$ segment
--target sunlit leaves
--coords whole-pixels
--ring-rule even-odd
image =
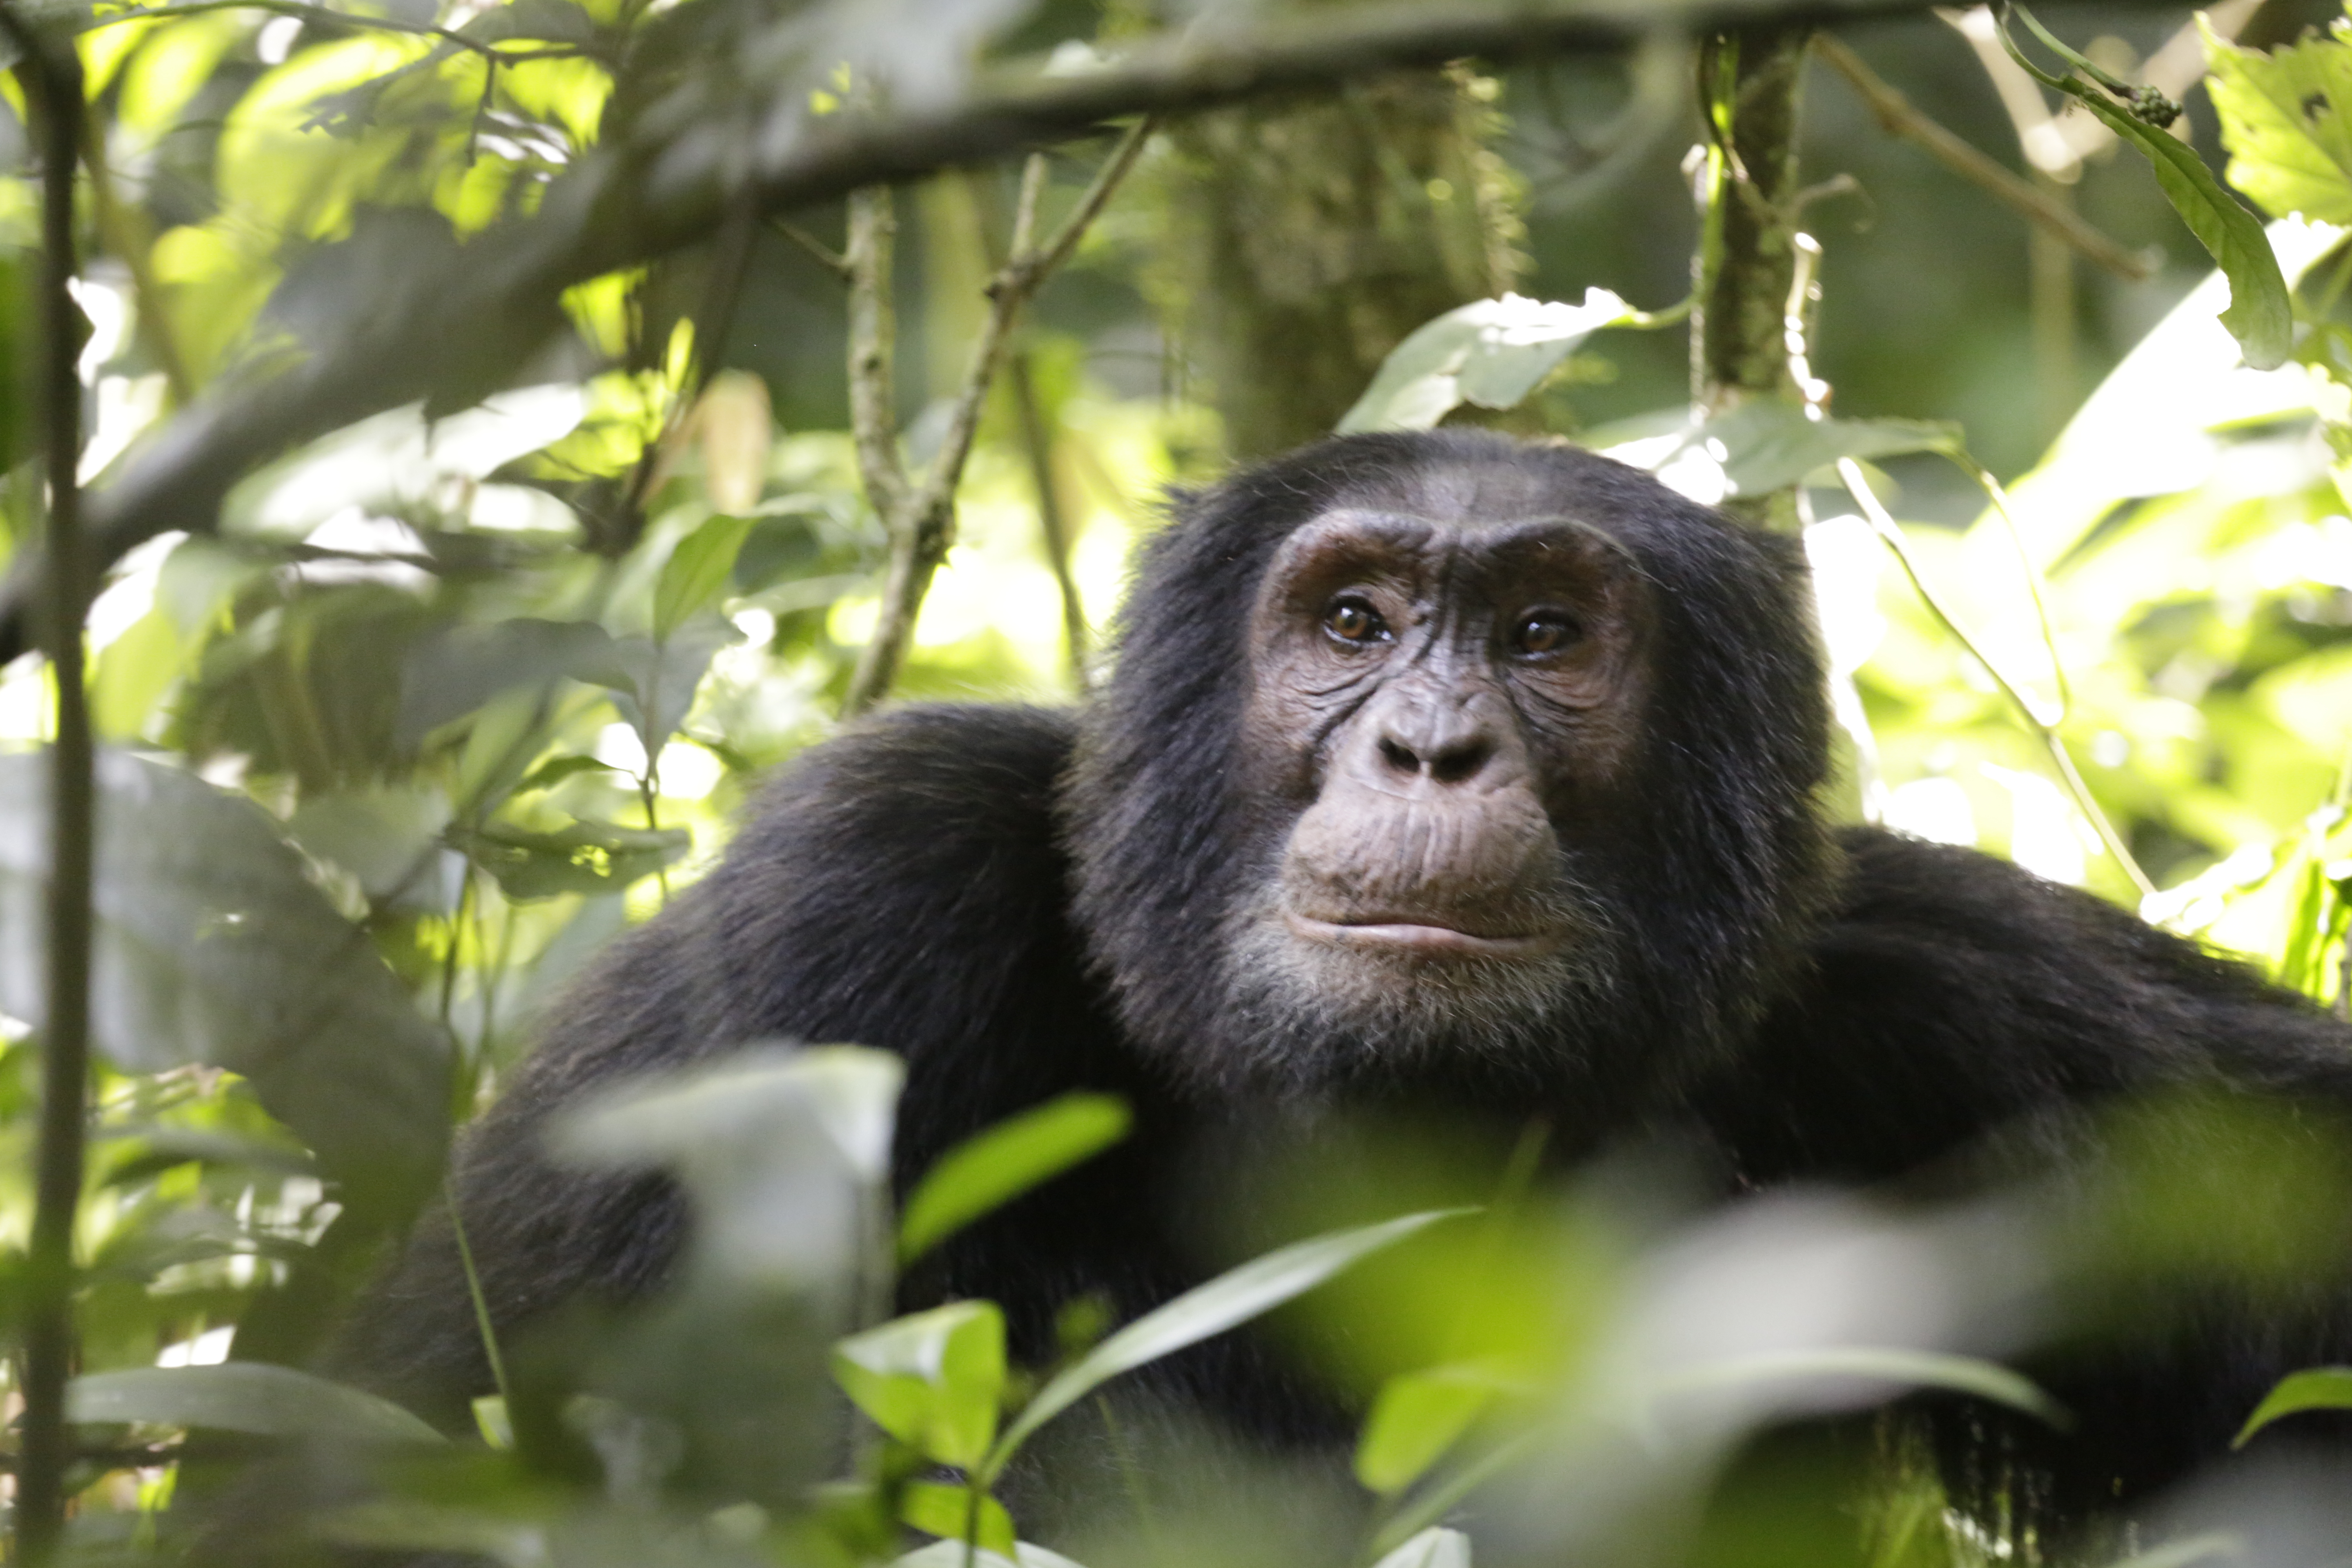
[[[575,823],[560,830],[534,831],[500,824],[458,833],[455,841],[498,880],[509,898],[523,901],[567,893],[615,892],[677,862],[690,847],[690,835],[680,829],[640,829],[599,823]]]
[[[1365,1422],[1354,1458],[1355,1475],[1369,1490],[1390,1496],[1414,1483],[1450,1449],[1494,1402],[1505,1386],[1490,1370],[1473,1366],[1451,1366],[1400,1374],[1384,1384]]]
[[[1512,294],[1466,304],[1419,327],[1390,353],[1371,384],[1337,425],[1338,432],[1430,428],[1465,401],[1497,410],[1516,406],[1590,334],[1601,329],[1636,323],[1643,316],[1608,289],[1591,288],[1580,306],[1540,301]]]
[[[835,1381],[881,1429],[937,1462],[969,1468],[982,1463],[993,1438],[1006,1376],[1004,1321],[1001,1310],[987,1301],[965,1301],[894,1321],[837,1342],[832,1362]]]
[[[656,643],[664,643],[691,616],[715,607],[728,584],[736,559],[751,525],[748,517],[719,515],[709,518],[674,547],[656,582],[653,600],[653,634]],[[751,502],[758,499],[755,483]]]
[[[2309,36],[2264,54],[2219,39],[2207,26],[2203,37],[2211,74],[2208,86],[2231,156],[2228,180],[2276,217],[2296,213],[2312,220],[2352,223],[2352,47],[2340,34]]]

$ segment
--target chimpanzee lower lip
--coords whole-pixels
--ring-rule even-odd
[[[1422,921],[1385,918],[1339,921],[1319,920],[1286,910],[1285,918],[1295,933],[1329,945],[1431,956],[1531,957],[1554,950],[1563,939],[1557,933],[1542,932],[1494,936],[1475,934],[1446,925]]]

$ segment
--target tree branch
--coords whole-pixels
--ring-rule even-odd
[[[22,51],[16,65],[41,153],[43,252],[39,401],[44,429],[43,469],[47,489],[47,565],[42,631],[56,688],[56,731],[51,750],[44,1016],[40,1021],[41,1098],[34,1214],[22,1288],[22,1455],[15,1503],[16,1559],[32,1568],[46,1568],[60,1550],[65,1521],[66,1474],[75,1456],[64,1405],[74,1354],[75,1230],[85,1166],[94,860],[94,757],[86,686],[83,628],[89,591],[79,528],[77,473],[81,445],[79,312],[69,290],[76,270],[74,194],[84,110],[84,78],[71,44],[54,47],[0,3],[0,26]]]
[[[2096,264],[2127,281],[2145,281],[2152,270],[2147,260],[2128,250],[2029,182],[1917,110],[1904,94],[1877,76],[1851,48],[1833,37],[1822,36],[1814,40],[1814,50],[1853,86],[1885,132],[1919,146],[1950,172],[1971,183]]]
[[[1278,94],[1318,91],[1362,77],[1475,58],[1498,65],[1559,53],[1618,53],[1661,29],[1717,30],[1749,22],[1822,23],[1926,11],[1927,0],[1463,0],[1444,6],[1396,1],[1327,9],[1219,35],[1213,44],[1177,29],[1142,41],[1104,69],[1054,73],[1039,59],[992,72],[959,103],[892,120],[836,113],[814,121],[738,175],[734,142],[698,164],[681,154],[703,127],[694,121],[666,137],[623,138],[576,161],[530,216],[494,226],[431,268],[408,267],[404,284],[299,363],[222,388],[173,418],[130,458],[121,478],[92,498],[87,519],[100,560],[109,562],[164,530],[210,531],[226,491],[259,462],[358,419],[426,396],[457,367],[520,364],[558,328],[554,303],[567,288],[704,239],[748,192],[763,216],[837,199],[860,187],[908,180],[1097,132],[1103,122],[1142,113],[1184,113]],[[22,650],[36,569],[21,559],[0,591],[0,663]],[[646,176],[657,165],[666,171],[658,194]]]
[[[909,488],[898,458],[898,431],[889,390],[887,340],[860,327],[869,320],[887,325],[888,274],[854,266],[852,315],[853,424],[870,501],[885,521],[893,549],[879,619],[857,665],[843,706],[844,717],[861,715],[883,697],[896,679],[930,581],[955,541],[955,496],[1014,321],[1054,267],[1069,256],[1123,175],[1131,168],[1153,123],[1148,117],[1129,129],[1055,235],[1042,247],[1032,243],[1048,169],[1044,154],[1034,154],[1024,168],[1009,255],[985,289],[991,301],[939,449],[919,485]],[[887,204],[887,193],[859,193],[852,205],[852,258],[866,255],[858,238],[872,226],[866,206]]]

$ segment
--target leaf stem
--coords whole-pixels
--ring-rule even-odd
[[[1927,583],[1901,530],[1871,489],[1858,463],[1843,458],[1836,464],[1842,479],[1872,526],[1897,559],[1918,598],[1935,618],[1987,672],[2048,752],[2063,783],[2107,849],[2144,898],[2157,891],[2078,772],[2058,727],[2064,716],[2063,706],[2053,717],[2013,682],[1951,613]]]

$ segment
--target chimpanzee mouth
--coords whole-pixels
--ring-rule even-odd
[[[1557,951],[1566,940],[1565,932],[1555,931],[1492,934],[1470,931],[1421,916],[1381,910],[1337,921],[1317,919],[1286,909],[1284,918],[1294,933],[1313,942],[1341,948],[1435,959],[1456,958],[1518,959],[1540,957]]]

